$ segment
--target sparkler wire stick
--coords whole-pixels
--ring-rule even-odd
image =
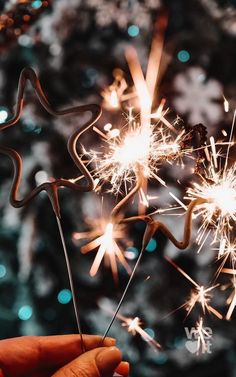
[[[54,179],[49,182],[44,182],[27,193],[23,199],[18,199],[18,192],[21,180],[23,163],[20,155],[13,149],[4,146],[0,146],[0,152],[8,156],[12,161],[14,169],[14,173],[10,195],[10,202],[14,207],[19,208],[24,206],[29,203],[32,199],[42,191],[46,191],[50,200],[56,217],[65,257],[71,289],[76,319],[81,339],[81,347],[83,351],[85,350],[82,335],[79,318],[79,312],[76,300],[71,270],[67,251],[63,233],[60,221],[60,207],[58,197],[58,191],[60,187],[66,187],[75,190],[84,192],[93,190],[95,186],[94,180],[77,153],[77,143],[81,135],[91,127],[97,121],[101,114],[101,108],[97,105],[89,105],[77,106],[61,110],[53,110],[44,93],[39,80],[33,69],[29,68],[25,68],[21,72],[18,85],[18,89],[16,103],[16,109],[13,117],[0,125],[0,131],[15,125],[20,120],[24,105],[24,94],[27,82],[29,81],[36,93],[40,103],[48,113],[56,117],[81,113],[89,111],[92,115],[90,119],[78,130],[75,131],[70,137],[67,144],[67,148],[70,155],[75,164],[80,170],[87,181],[86,185],[79,185],[68,179]]]
[[[94,104],[88,105],[77,106],[62,110],[54,110],[49,103],[43,91],[39,80],[35,72],[30,68],[24,68],[21,73],[18,85],[18,90],[16,102],[16,109],[13,117],[0,125],[0,131],[15,125],[19,120],[23,110],[24,100],[24,94],[27,81],[29,81],[37,94],[39,101],[48,113],[56,117],[81,113],[88,111],[92,113],[91,119],[88,120],[80,129],[75,131],[69,138],[67,146],[68,151],[75,164],[86,178],[87,184],[83,186],[82,185],[78,185],[68,179],[56,179],[51,182],[46,182],[41,184],[26,195],[24,199],[20,200],[17,200],[17,195],[20,183],[22,172],[22,160],[20,155],[13,149],[6,147],[0,146],[0,152],[11,158],[14,166],[14,176],[10,196],[10,201],[13,206],[17,208],[21,207],[25,205],[38,194],[42,191],[46,191],[51,201],[56,216],[60,217],[60,208],[58,198],[58,189],[61,187],[67,187],[74,190],[81,191],[92,191],[95,185],[92,176],[83,163],[78,154],[76,146],[78,141],[82,134],[90,128],[99,118],[101,114],[101,110],[99,106]]]
[[[159,221],[152,219],[149,215],[143,216],[136,216],[124,219],[121,223],[128,223],[141,220],[146,221],[147,225],[143,238],[142,247],[142,251],[144,251],[150,240],[157,231],[161,231],[178,249],[185,249],[189,244],[191,236],[192,220],[192,215],[194,210],[196,206],[209,202],[209,200],[202,198],[197,198],[191,202],[188,206],[186,213],[184,228],[183,240],[179,241],[175,237],[172,233],[166,226],[166,225]]]
[[[162,223],[158,221],[153,220],[150,216],[137,216],[125,219],[120,222],[124,223],[133,222],[133,221],[142,220],[147,221],[147,226],[144,235],[142,244],[142,248],[133,270],[120,300],[112,318],[103,336],[102,342],[105,339],[109,331],[115,320],[127,293],[136,271],[140,263],[143,254],[150,240],[156,231],[159,230],[179,249],[185,249],[189,244],[191,236],[191,231],[192,217],[193,211],[195,207],[204,203],[208,200],[200,198],[198,198],[189,204],[185,220],[183,240],[181,241],[177,240],[168,228]]]
[[[102,341],[103,342],[108,334],[108,333],[114,322],[120,309],[123,302],[125,298],[129,288],[134,276],[137,269],[141,260],[143,253],[144,252],[140,252],[139,256],[134,267],[124,291],[116,309],[110,322],[103,336]]]
[[[80,337],[82,353],[83,352],[87,351],[86,350],[84,343],[83,338],[80,321],[79,310],[78,302],[76,298],[76,295],[73,280],[70,262],[64,236],[60,218],[56,216],[57,223],[60,235],[64,253],[67,269],[69,280],[70,287],[72,295],[72,298],[74,309],[78,330]]]
[[[136,183],[132,190],[122,199],[121,199],[113,209],[111,213],[111,217],[113,220],[117,217],[120,212],[125,206],[128,202],[129,200],[133,198],[133,197],[140,189],[142,187],[143,177],[141,172],[139,168],[138,171],[136,174]]]

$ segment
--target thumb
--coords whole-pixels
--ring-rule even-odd
[[[115,347],[100,347],[102,348],[97,348],[90,351],[86,352],[56,372],[52,377],[112,377],[116,369],[121,362],[122,358],[121,352]]]

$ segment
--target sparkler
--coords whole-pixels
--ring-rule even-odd
[[[126,189],[136,181],[138,176],[142,175],[142,179],[157,179],[161,184],[165,184],[163,180],[158,176],[158,171],[160,163],[164,161],[171,163],[188,152],[182,148],[185,135],[184,130],[174,137],[166,126],[157,124],[152,124],[147,128],[141,127],[135,116],[120,132],[118,136],[109,138],[111,131],[110,129],[107,137],[105,134],[105,141],[107,145],[107,152],[98,152],[93,150],[89,151],[84,150],[84,156],[88,157],[95,165],[95,171],[94,178],[98,180],[98,184],[103,184],[108,181],[111,187],[110,192],[117,194],[121,191],[121,187],[125,185]]]
[[[142,194],[143,202],[148,202],[145,199],[145,180],[156,177],[163,185],[164,183],[156,174],[158,169],[157,165],[164,159],[169,161],[176,158],[181,152],[180,140],[183,136],[182,132],[175,140],[167,131],[168,127],[176,133],[175,129],[164,117],[162,113],[163,105],[163,101],[155,113],[151,114],[152,104],[154,96],[154,92],[160,67],[165,30],[167,25],[167,15],[163,12],[158,19],[155,26],[154,35],[145,79],[136,51],[131,46],[127,49],[125,54],[134,84],[135,90],[128,94],[124,95],[127,85],[121,70],[115,70],[114,74],[115,80],[112,85],[102,92],[102,94],[108,107],[119,108],[122,102],[135,96],[139,99],[140,117],[133,116],[133,109],[129,106],[128,124],[124,126],[117,137],[105,137],[108,147],[108,153],[97,153],[93,151],[86,153],[95,161],[96,169],[96,177],[101,182],[105,182],[109,181],[111,185],[111,191],[117,194],[120,191],[122,183],[126,186],[133,183],[137,174],[143,174],[142,187]],[[152,117],[161,120],[166,127],[151,124]]]
[[[177,240],[172,233],[163,223],[156,221],[150,216],[141,215],[126,219],[121,222],[126,223],[141,220],[146,222],[147,226],[143,237],[142,248],[129,280],[116,309],[112,319],[105,332],[103,339],[105,338],[111,327],[119,311],[142,257],[144,250],[151,239],[157,231],[161,231],[174,245],[180,249],[185,249],[189,244],[191,235],[192,217],[194,209],[197,217],[200,213],[203,217],[203,223],[200,227],[198,241],[202,240],[210,226],[216,228],[215,236],[215,240],[226,231],[230,231],[232,226],[231,221],[235,221],[236,215],[236,180],[235,175],[236,165],[230,168],[227,168],[229,147],[227,151],[226,162],[223,171],[218,168],[217,154],[214,141],[211,137],[212,158],[209,159],[210,164],[209,175],[205,172],[201,174],[202,184],[195,183],[193,189],[189,189],[187,193],[187,198],[191,201],[187,209],[184,228],[184,235],[182,241]],[[173,131],[173,126],[168,124],[163,114],[163,104],[160,105],[156,113],[152,113],[153,92],[157,76],[157,71],[152,77],[150,81],[150,71],[148,77],[149,77],[148,84],[145,79],[135,50],[131,48],[127,50],[126,57],[138,96],[140,104],[140,113],[139,135],[144,147],[144,154],[141,148],[132,155],[130,145],[135,139],[135,137],[124,139],[122,146],[126,153],[116,153],[124,150],[122,149],[117,149],[117,142],[111,148],[111,154],[107,156],[106,162],[104,166],[98,167],[98,171],[106,171],[107,165],[113,168],[112,163],[117,163],[117,159],[126,163],[117,166],[122,166],[123,170],[118,170],[118,175],[113,175],[115,170],[104,176],[115,177],[115,181],[111,180],[118,193],[121,185],[116,183],[124,180],[127,181],[130,177],[129,175],[132,171],[132,177],[142,175],[142,181],[140,189],[143,189],[142,196],[145,191],[147,179],[157,177],[157,166],[162,159],[160,155],[155,154],[158,149],[158,145],[165,145],[165,142],[158,140],[157,145],[155,143],[156,139],[150,139],[150,135],[154,135],[154,129],[150,120],[156,118],[168,127]],[[210,293],[215,286],[207,288],[196,285],[194,290],[188,303],[191,311],[196,302],[200,302],[204,313],[206,310],[221,318],[221,314],[216,311],[209,303]],[[150,145],[155,145],[154,151],[151,150],[151,162],[149,159],[148,149]],[[128,129],[136,135],[136,123],[134,129]],[[138,173],[134,170],[137,166],[142,168]],[[129,155],[126,151],[127,144],[129,147]],[[138,138],[135,145],[139,146]],[[130,154],[134,158],[129,160]],[[209,153],[206,147],[206,154]],[[206,240],[209,234],[203,239]],[[149,63],[149,68],[153,65]],[[120,156],[124,156],[123,161]],[[227,201],[224,200],[227,195]],[[127,142],[131,139],[131,143]]]
[[[127,284],[120,300],[114,314],[112,319],[107,328],[104,334],[103,339],[104,340],[108,333],[116,317],[125,298],[131,283],[135,275],[137,269],[141,261],[142,256],[148,244],[153,236],[157,230],[161,231],[177,248],[181,249],[185,249],[189,244],[191,237],[192,219],[192,215],[195,207],[205,202],[205,199],[198,198],[190,203],[187,210],[185,220],[184,229],[183,240],[180,241],[176,239],[170,230],[162,223],[158,221],[153,220],[151,216],[146,215],[130,217],[123,220],[122,219],[122,223],[126,223],[135,222],[141,220],[145,221],[147,224],[144,234],[142,244],[142,248],[140,253]]]
[[[224,236],[223,235],[219,242],[219,247],[214,249],[212,249],[218,251],[218,255],[217,257],[221,262],[216,274],[216,277],[221,273],[227,261],[229,261],[230,264],[233,270],[235,270],[236,258],[236,241],[230,242],[230,235],[226,236],[228,237]]]
[[[41,104],[48,113],[54,116],[62,116],[76,114],[89,111],[92,115],[91,119],[85,123],[81,129],[74,132],[68,141],[68,151],[73,161],[87,180],[87,185],[79,185],[67,179],[53,179],[49,182],[45,182],[36,187],[31,191],[27,193],[23,199],[18,200],[18,192],[21,180],[22,172],[22,157],[14,150],[4,146],[0,146],[0,152],[10,158],[14,166],[14,174],[10,196],[10,202],[14,207],[19,208],[26,205],[36,196],[42,191],[46,191],[51,202],[57,222],[64,253],[72,296],[75,314],[77,325],[81,340],[81,346],[83,351],[85,351],[80,323],[78,305],[75,292],[69,259],[61,223],[60,218],[60,208],[58,196],[58,191],[60,187],[65,187],[79,191],[91,191],[94,187],[94,182],[92,177],[78,155],[77,150],[77,143],[82,134],[90,128],[97,120],[101,114],[101,110],[99,106],[95,105],[90,105],[78,106],[62,110],[54,110],[51,106],[42,88],[39,80],[33,69],[26,68],[22,71],[19,79],[15,113],[11,119],[7,120],[0,125],[0,130],[3,130],[16,124],[20,120],[24,105],[24,97],[27,81],[29,81],[34,89]]]
[[[206,202],[199,206],[195,216],[201,216],[202,220],[202,223],[198,231],[197,242],[200,244],[207,230],[209,230],[207,234],[202,243],[201,248],[211,232],[209,231],[212,229],[214,230],[213,243],[220,239],[223,244],[226,236],[232,229],[236,219],[236,162],[230,167],[228,167],[229,153],[233,144],[232,141],[236,117],[236,112],[235,110],[232,125],[227,150],[226,156],[223,168],[221,166],[220,153],[216,151],[216,145],[213,137],[210,138],[211,149],[210,153],[207,147],[205,150],[206,157],[208,164],[199,175],[201,180],[200,183],[194,183],[192,187],[188,189],[186,198],[189,200],[194,200],[197,198],[205,198]],[[223,250],[223,245],[221,245],[219,249]]]

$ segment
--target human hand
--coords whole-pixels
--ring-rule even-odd
[[[56,377],[112,377],[115,371],[122,376],[128,376],[129,368],[128,363],[122,361],[121,352],[115,347],[116,339],[108,338],[104,339],[103,347],[101,347],[101,336],[85,335],[83,336],[86,352],[82,354],[80,338],[78,335],[63,335],[61,336],[35,337],[24,337],[8,339],[0,341],[0,377],[47,377],[51,376]]]

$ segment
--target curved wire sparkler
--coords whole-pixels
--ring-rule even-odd
[[[150,215],[144,215],[136,216],[124,219],[120,222],[125,223],[135,222],[141,220],[146,222],[147,224],[144,234],[142,243],[142,247],[138,258],[123,293],[112,318],[103,336],[102,342],[105,339],[109,331],[115,320],[123,302],[125,298],[136,271],[140,263],[143,254],[149,242],[153,236],[158,230],[162,232],[177,248],[182,249],[187,248],[189,244],[191,239],[192,223],[193,212],[196,207],[205,203],[209,200],[202,198],[197,198],[190,203],[187,210],[185,219],[183,235],[183,240],[180,241],[176,239],[172,232],[168,229],[166,225],[159,221],[153,220]]]
[[[138,166],[137,172],[135,174],[136,178],[136,182],[135,186],[131,189],[126,196],[119,201],[113,209],[111,213],[111,218],[113,222],[115,222],[117,218],[118,220],[119,215],[122,210],[135,195],[140,189],[142,187],[143,179],[143,175],[140,170],[142,169]],[[124,220],[121,221],[124,222]]]
[[[16,110],[14,115],[12,118],[0,125],[0,131],[15,125],[19,120],[23,110],[24,102],[24,91],[28,80],[34,89],[41,104],[48,113],[56,117],[82,113],[88,111],[92,113],[92,117],[78,130],[73,133],[68,140],[67,147],[71,157],[76,165],[87,180],[87,185],[79,185],[67,179],[56,179],[51,182],[45,182],[35,188],[27,194],[23,199],[19,200],[17,198],[19,188],[22,174],[22,165],[23,167],[21,156],[13,149],[6,147],[0,146],[0,152],[11,158],[14,166],[14,176],[11,190],[10,199],[13,206],[18,208],[26,205],[37,195],[42,191],[46,191],[51,201],[55,213],[58,218],[60,218],[60,208],[58,198],[58,189],[61,187],[67,187],[74,190],[84,192],[93,190],[95,186],[94,181],[90,173],[78,155],[76,148],[77,143],[82,134],[90,128],[91,128],[101,115],[101,110],[100,106],[94,104],[88,105],[77,106],[62,110],[54,110],[49,103],[43,91],[39,80],[36,74],[32,68],[26,68],[21,71],[18,86],[18,90],[16,102]]]
[[[94,123],[98,120],[101,115],[101,110],[100,106],[94,104],[71,107],[63,110],[54,110],[51,106],[42,88],[39,80],[35,72],[32,68],[24,68],[21,73],[19,79],[17,96],[16,101],[16,109],[12,118],[0,125],[0,131],[15,125],[20,120],[24,105],[24,94],[27,82],[30,82],[37,95],[39,101],[44,109],[50,114],[57,117],[88,112],[92,114],[91,118],[78,130],[75,131],[70,137],[67,144],[67,148],[70,155],[75,164],[79,169],[87,181],[87,185],[79,185],[72,180],[60,178],[55,179],[51,182],[44,182],[27,193],[23,199],[17,199],[19,189],[22,175],[22,170],[23,164],[22,159],[19,153],[13,149],[4,146],[0,146],[0,152],[10,158],[14,167],[14,175],[10,195],[10,202],[14,207],[19,208],[26,205],[42,191],[46,191],[52,205],[56,218],[65,257],[75,314],[77,325],[81,340],[81,347],[84,352],[85,350],[80,322],[79,309],[74,286],[69,258],[61,223],[60,206],[58,196],[58,191],[60,187],[66,187],[81,192],[92,191],[96,185],[90,173],[80,158],[77,152],[77,143],[82,134],[92,127]]]

